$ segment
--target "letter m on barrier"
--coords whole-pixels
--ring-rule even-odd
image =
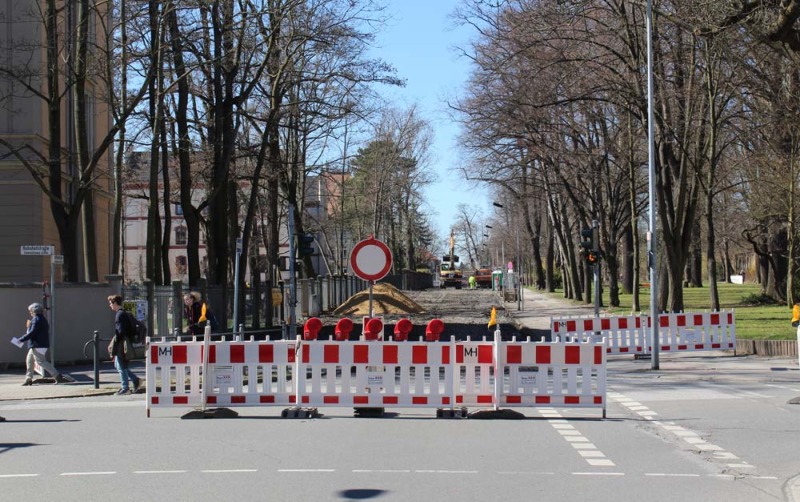
[[[173,353],[172,347],[166,346],[160,346],[162,347],[158,347],[158,355],[161,356],[167,356],[172,357],[172,353]]]
[[[465,358],[469,357],[473,357],[474,358],[478,356],[478,351],[477,347],[465,347],[464,350],[464,356]]]

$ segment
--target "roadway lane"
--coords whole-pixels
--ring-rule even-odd
[[[617,379],[611,391],[615,398],[604,421],[598,410],[524,409],[526,420],[436,420],[434,410],[397,410],[384,419],[354,418],[350,408],[324,408],[322,418],[310,420],[279,419],[280,408],[239,408],[239,420],[181,420],[182,409],[157,410],[153,418],[146,418],[141,396],[92,398],[3,405],[0,409],[9,420],[1,426],[0,485],[6,500],[23,499],[92,500],[109,497],[131,500],[415,500],[438,498],[525,501],[541,499],[609,501],[630,500],[667,501],[752,501],[783,500],[784,483],[792,473],[800,472],[798,455],[785,456],[796,441],[788,428],[785,445],[764,444],[777,428],[797,423],[796,409],[782,410],[776,403],[745,397],[709,399],[708,389],[700,395],[666,399],[656,380],[640,378],[629,386]],[[673,422],[703,436],[724,415],[752,408],[768,427],[714,433],[713,442],[758,467],[750,473],[735,472],[698,451],[640,414],[633,402],[639,402],[666,422]],[[730,389],[709,389],[716,394]]]

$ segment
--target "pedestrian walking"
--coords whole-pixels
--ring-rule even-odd
[[[132,393],[138,392],[141,384],[141,379],[132,372],[129,367],[128,354],[126,348],[132,346],[132,342],[134,326],[131,321],[131,317],[122,309],[123,298],[118,295],[110,295],[108,298],[109,306],[115,313],[115,334],[109,349],[110,354],[113,358],[115,367],[119,373],[121,386],[117,393],[119,395],[131,393],[129,381],[133,383]]]
[[[68,381],[46,358],[46,354],[49,347],[49,324],[47,320],[43,315],[44,309],[42,305],[38,303],[33,303],[28,306],[28,311],[31,317],[26,323],[27,329],[25,334],[17,340],[27,345],[26,366],[26,377],[22,385],[29,386],[33,384],[33,378],[35,371],[35,365],[38,364],[43,370],[52,375],[56,384]]]

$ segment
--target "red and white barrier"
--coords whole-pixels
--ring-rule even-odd
[[[732,311],[689,313],[664,313],[659,316],[659,347],[662,352],[720,350],[735,350],[735,317]],[[564,318],[551,318],[551,335],[583,340],[593,338],[605,338],[607,342],[606,352],[610,354],[650,354],[652,350],[650,318],[646,315],[636,316]]]
[[[717,350],[735,350],[735,321],[734,312],[730,311],[720,312],[692,313],[678,313],[660,314],[659,319],[659,347],[661,351],[694,351]],[[650,323],[648,318],[648,328]]]
[[[501,406],[555,406],[578,407],[601,407],[605,418],[606,374],[606,352],[603,340],[586,342],[533,343],[499,342],[498,374],[504,375],[499,396]]]
[[[605,340],[540,342],[518,341],[502,342],[498,330],[493,341],[356,341],[314,340],[316,326],[311,325],[307,340],[285,341],[210,341],[210,335],[202,341],[181,342],[149,341],[147,365],[147,412],[157,407],[264,406],[428,407],[433,408],[523,406],[601,407],[605,416]],[[439,337],[432,331],[425,338]]]
[[[325,406],[382,407],[391,406],[414,407],[451,407],[453,402],[453,395],[451,353],[453,349],[451,343],[383,342],[379,341],[361,342],[313,342],[303,342],[300,351],[302,355],[297,364],[297,403],[309,406]]]
[[[581,340],[594,338],[606,340],[606,352],[610,354],[641,354],[649,352],[649,335],[644,328],[646,322],[642,316],[634,315],[629,316],[565,318],[551,318],[551,334],[565,339],[575,338]]]
[[[266,342],[218,342],[198,341],[174,343],[151,341],[148,349],[147,372],[147,409],[155,407],[185,406],[202,407],[209,405],[259,406],[264,405],[294,405],[294,388],[291,379],[291,368],[295,362],[295,342],[282,341]],[[204,357],[207,349],[208,357]]]

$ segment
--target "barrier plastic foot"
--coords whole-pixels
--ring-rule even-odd
[[[288,408],[283,410],[281,416],[283,418],[295,418],[300,419],[317,418],[319,415],[317,408],[303,408],[295,407],[293,408]]]
[[[486,410],[481,410],[471,413],[468,418],[473,419],[524,419],[525,417],[523,414],[517,411],[508,409],[490,409]]]
[[[354,415],[361,417],[383,417],[385,409],[382,407],[360,407],[358,408],[354,408]]]
[[[436,417],[446,419],[463,419],[468,417],[468,409],[465,407],[461,408],[445,409],[441,408],[437,409]]]
[[[182,416],[181,419],[195,419],[218,418],[236,418],[239,416],[237,412],[227,408],[213,408],[215,409],[194,410]]]

